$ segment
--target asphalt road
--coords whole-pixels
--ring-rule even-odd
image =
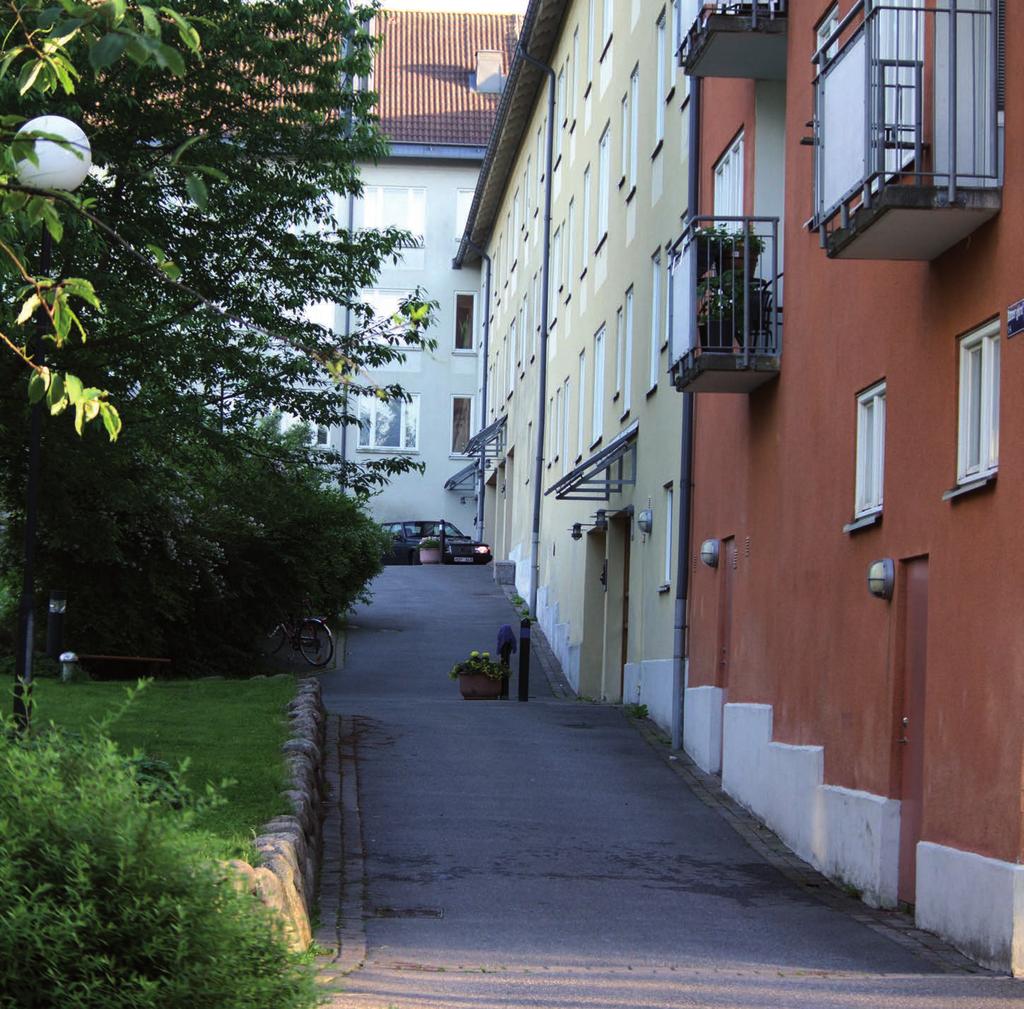
[[[906,1007],[915,1009],[1024,1006],[1024,983],[993,975],[944,973],[921,956],[795,887],[743,841],[718,813],[697,799],[616,708],[552,698],[540,671],[534,671],[531,703],[503,702],[464,702],[446,670],[473,648],[493,650],[498,626],[516,618],[487,568],[392,567],[374,583],[374,602],[354,616],[344,668],[322,676],[327,708],[354,719],[365,861],[365,965],[348,975],[331,1009],[495,1009],[499,1007],[585,1007],[589,1009],[688,1007]]]

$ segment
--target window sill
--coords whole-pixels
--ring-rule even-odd
[[[635,196],[637,189],[635,183],[630,189],[625,198],[625,203],[628,205],[632,201]]]
[[[946,491],[942,496],[942,501],[952,501],[967,495],[987,489],[994,488],[996,481],[997,474],[994,472],[961,484]]]
[[[630,416],[631,411],[627,408],[620,416],[619,420],[621,424],[626,421]]]
[[[659,351],[659,353],[666,351],[669,342],[667,338],[662,342]]]
[[[860,517],[843,526],[842,531],[846,534],[852,534],[862,530],[880,525],[882,521],[882,512],[878,511]]]
[[[554,175],[558,171],[562,161],[562,155],[563,154],[559,153],[555,160],[552,171]]]
[[[529,359],[530,364],[534,363],[535,359],[535,354],[532,353]]]
[[[451,353],[457,356],[475,356],[477,352],[477,349],[467,348],[454,348]]]
[[[592,91],[593,83],[591,79],[587,84],[583,92],[583,96],[584,100],[588,99]]]
[[[620,399],[620,393],[621,392],[617,391],[613,394],[612,398],[612,402],[616,402]]]
[[[356,451],[371,454],[385,454],[417,455],[420,454],[418,449],[412,449],[386,446],[382,447],[358,446]]]
[[[579,276],[579,280],[582,282],[586,277],[589,269],[585,266]]]
[[[648,399],[656,393],[658,389],[657,383],[656,383],[648,389],[646,393],[646,397]]]
[[[617,188],[621,190],[625,186],[626,180],[626,175],[622,175],[617,184]]]
[[[608,239],[608,232],[606,231],[597,244],[594,251],[594,255],[597,256],[601,251],[606,243]]]
[[[665,100],[666,105],[670,103],[674,97],[676,92],[676,86],[674,83],[666,95]]]
[[[664,594],[669,592],[671,588],[671,583],[664,583],[658,586],[657,591],[660,594]]]
[[[564,305],[567,306],[569,305],[572,299],[572,293],[571,291],[564,297]]]
[[[662,137],[657,143],[650,157],[653,162],[661,152],[664,146],[664,140]]]
[[[596,448],[601,444],[603,439],[603,435],[601,435],[589,445],[589,450],[592,451]]]
[[[577,465],[581,463],[583,459],[583,455],[581,451],[574,461],[574,465]]]
[[[574,117],[569,128],[569,134],[572,135],[576,129],[577,121]]]
[[[599,59],[599,63],[602,63],[610,48],[613,40],[613,33],[609,33],[601,52]]]

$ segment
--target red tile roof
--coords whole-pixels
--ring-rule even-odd
[[[373,87],[380,97],[377,109],[384,134],[394,143],[487,145],[500,101],[500,94],[481,93],[472,88],[478,50],[503,52],[503,75],[507,76],[522,21],[517,15],[501,15],[407,11],[383,11],[377,31],[383,36],[383,45],[375,60]]]

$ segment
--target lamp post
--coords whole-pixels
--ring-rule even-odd
[[[24,730],[29,724],[29,699],[31,690],[34,636],[34,566],[44,399],[31,406],[25,523],[23,582],[18,614],[15,654],[14,718],[19,729]],[[16,170],[21,185],[39,189],[74,191],[84,180],[91,166],[91,147],[82,129],[70,120],[57,116],[41,116],[27,122],[18,133],[43,133],[59,137],[62,142],[41,138],[34,141],[35,162],[25,158],[17,163]],[[29,354],[36,364],[43,364],[43,336],[47,329],[47,315],[41,307],[37,313],[36,331],[29,343]],[[39,269],[40,275],[47,275],[51,268],[52,243],[50,233],[43,227]]]

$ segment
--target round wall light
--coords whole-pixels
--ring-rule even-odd
[[[869,592],[875,597],[890,600],[893,594],[895,578],[895,567],[894,562],[890,557],[874,561],[869,565],[867,579]]]
[[[719,540],[715,539],[707,539],[701,544],[700,551],[700,557],[702,562],[707,566],[711,568],[717,568],[719,561],[719,555],[720,547]]]
[[[637,525],[641,533],[646,534],[651,534],[653,527],[653,513],[651,509],[646,509],[639,512],[637,516]]]
[[[26,123],[18,130],[18,134],[31,133],[44,133],[60,138],[64,143],[42,138],[34,140],[35,163],[27,158],[19,161],[16,166],[17,175],[23,185],[52,190],[75,191],[84,180],[92,164],[90,144],[83,130],[75,123],[63,117],[50,115],[35,118]]]

